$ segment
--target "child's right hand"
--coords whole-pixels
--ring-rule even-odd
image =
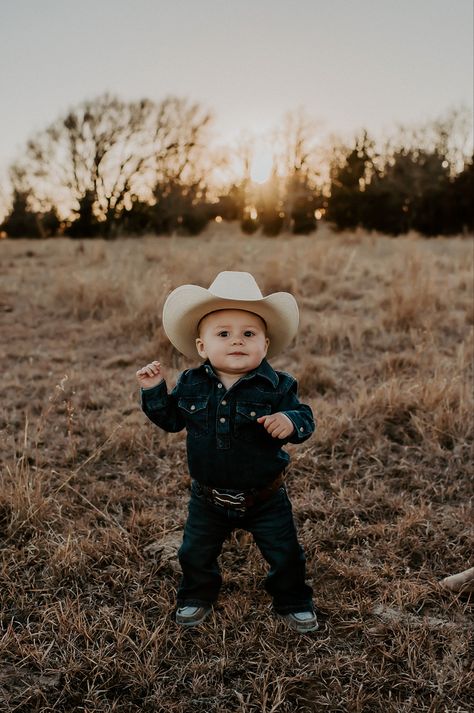
[[[160,364],[157,360],[136,371],[136,377],[139,384],[142,388],[151,388],[159,384],[164,379],[164,375]]]

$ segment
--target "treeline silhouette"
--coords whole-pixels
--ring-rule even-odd
[[[159,103],[148,100],[125,102],[108,94],[82,103],[28,140],[23,156],[9,168],[13,202],[0,228],[9,238],[26,237],[43,238],[64,235],[76,238],[153,234],[199,234],[211,220],[239,221],[243,231],[250,234],[260,230],[269,237],[284,231],[307,235],[317,229],[317,221],[323,217],[339,230],[360,227],[395,235],[413,230],[428,236],[474,232],[474,171],[472,154],[467,158],[465,147],[470,119],[464,110],[455,110],[417,130],[404,130],[380,149],[366,131],[360,131],[349,146],[335,139],[322,146],[315,141],[316,127],[301,111],[288,115],[280,133],[275,138],[274,166],[268,181],[260,185],[250,179],[254,148],[250,140],[236,152],[212,149],[210,130],[211,116],[199,104],[171,96]],[[224,169],[237,159],[241,166],[240,177],[219,186],[215,176],[216,168]]]

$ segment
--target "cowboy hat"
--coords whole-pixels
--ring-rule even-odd
[[[264,298],[253,276],[248,272],[224,271],[218,274],[208,289],[195,285],[183,285],[173,290],[166,299],[163,309],[162,322],[165,333],[175,348],[189,358],[195,358],[197,354],[195,341],[197,337],[197,328],[201,319],[210,312],[225,309],[240,309],[254,313],[261,317],[266,324],[268,337],[270,341],[267,356],[271,357],[282,351],[291,342],[297,331],[299,320],[299,312],[295,298],[288,292],[276,292]]]

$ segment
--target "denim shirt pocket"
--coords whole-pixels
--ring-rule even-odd
[[[236,411],[234,425],[234,433],[235,437],[244,441],[254,441],[259,439],[266,434],[264,426],[256,421],[260,417],[272,413],[272,404],[252,401],[236,401]]]
[[[209,397],[183,397],[178,399],[178,406],[182,411],[185,419],[187,432],[190,437],[198,439],[207,435],[209,428],[209,411],[208,407]]]

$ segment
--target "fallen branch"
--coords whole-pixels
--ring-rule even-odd
[[[440,583],[443,587],[455,592],[464,591],[474,591],[474,567],[471,568],[456,574],[444,578]]]

